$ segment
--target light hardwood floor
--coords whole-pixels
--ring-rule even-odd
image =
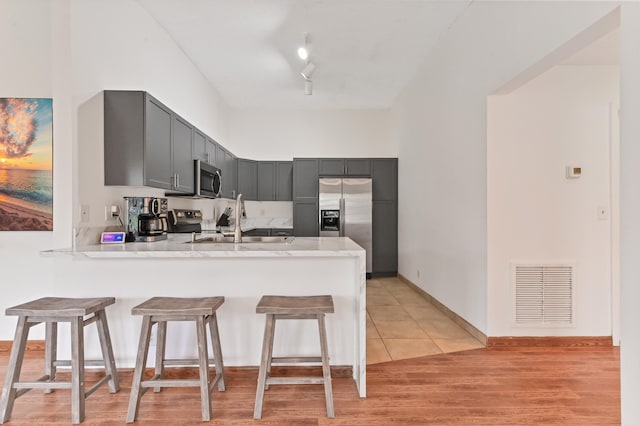
[[[483,344],[477,340],[406,284],[397,278],[380,278],[367,280],[367,364],[373,364],[393,360],[399,360],[437,354],[482,348]]]
[[[258,368],[226,368],[227,392],[212,392],[213,419],[209,424],[220,425],[409,425],[577,425],[620,425],[620,401],[619,350],[614,347],[517,347],[472,349],[482,345],[441,314],[412,289],[394,278],[368,281],[368,336],[367,399],[359,398],[352,378],[333,375],[333,387],[336,419],[326,419],[323,387],[316,385],[289,385],[273,386],[266,392],[262,420],[252,420]],[[168,388],[159,393],[149,392],[143,396],[137,425],[201,425],[200,397],[198,388]],[[70,392],[62,389],[48,395],[34,389],[17,400],[10,425],[65,425],[70,423]],[[103,387],[87,399],[85,425],[119,425],[125,422],[132,375],[130,370],[120,370],[121,392],[112,395]],[[26,355],[21,380],[34,379],[42,375],[43,350],[33,350]],[[9,352],[0,351],[0,380],[5,378]],[[97,373],[88,373],[86,388],[99,379]],[[370,351],[371,344],[382,344],[383,352]],[[279,373],[286,374],[289,368],[280,366]]]
[[[324,392],[319,385],[292,385],[272,386],[266,393],[262,420],[252,420],[258,369],[227,368],[227,392],[212,391],[214,425],[436,425],[600,425],[620,425],[620,409],[619,350],[613,347],[554,348],[530,348],[480,349],[368,365],[368,396],[365,400],[358,397],[353,380],[335,376],[333,383],[336,419],[325,418]],[[159,393],[148,392],[143,398],[137,425],[202,425],[198,388],[168,388]],[[47,395],[35,389],[17,400],[10,425],[67,425],[70,421],[70,391],[59,390]],[[131,371],[120,372],[121,392],[110,395],[104,386],[87,399],[85,425],[122,425],[125,421],[131,381]],[[40,377],[42,371],[42,351],[32,351],[25,359],[23,379]],[[0,377],[4,379],[8,362],[8,352],[0,352]],[[96,381],[95,375],[87,379],[87,386]]]

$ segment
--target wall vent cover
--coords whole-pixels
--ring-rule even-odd
[[[515,279],[516,325],[571,325],[573,321],[573,265],[520,265],[515,265]]]

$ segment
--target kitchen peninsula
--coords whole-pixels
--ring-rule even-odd
[[[255,314],[255,306],[262,295],[308,295],[331,294],[334,300],[336,313],[326,316],[331,365],[352,367],[359,395],[366,397],[366,329],[365,250],[347,238],[294,238],[285,242],[269,243],[191,243],[191,235],[173,234],[168,240],[159,242],[79,246],[72,249],[52,250],[41,253],[50,259],[56,283],[52,295],[63,297],[85,297],[114,296],[117,303],[107,310],[115,355],[118,368],[130,368],[134,365],[141,319],[130,315],[132,307],[152,296],[194,297],[224,296],[226,301],[218,311],[218,316],[224,361],[227,366],[259,366],[265,316]],[[319,354],[319,342],[315,323],[308,321],[289,321],[279,326],[273,352],[306,356]],[[195,358],[195,329],[188,324],[177,323],[168,325],[167,354],[169,358]],[[87,359],[100,357],[98,341],[87,334]],[[65,333],[60,333],[60,351],[67,347]]]

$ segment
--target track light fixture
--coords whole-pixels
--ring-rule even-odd
[[[305,80],[310,80],[316,68],[316,65],[312,62],[308,61],[306,65],[301,72],[301,74]]]
[[[311,79],[314,72],[317,66],[311,61],[309,56],[310,52],[309,45],[309,34],[305,32],[304,35],[304,46],[300,47],[297,52],[299,57],[304,60],[306,60],[306,66],[302,69],[301,74],[305,81],[304,90],[304,95],[311,95],[313,83]]]
[[[303,60],[307,60],[308,58],[310,49],[309,44],[309,37],[307,32],[305,32],[304,35],[304,45],[298,48],[297,52],[299,57]]]

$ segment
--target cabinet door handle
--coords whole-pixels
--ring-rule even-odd
[[[180,186],[179,175],[180,174],[176,173],[176,189],[179,189]]]

